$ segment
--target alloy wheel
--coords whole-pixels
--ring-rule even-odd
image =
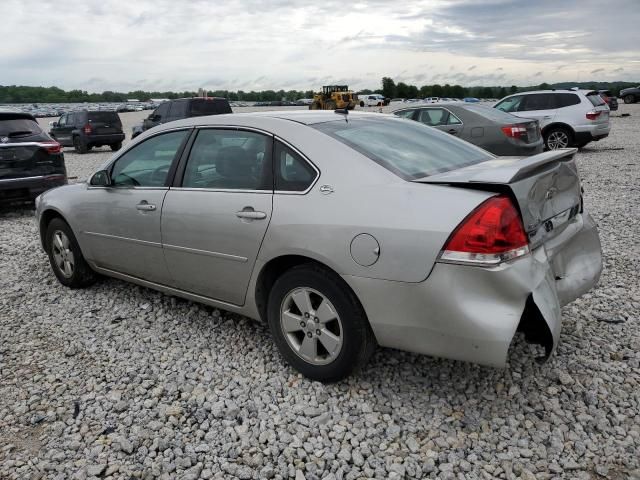
[[[569,144],[569,138],[566,132],[559,130],[557,130],[550,133],[547,142],[547,147],[551,150],[562,148],[566,148]]]
[[[69,239],[64,232],[57,230],[54,234],[52,240],[52,254],[56,265],[60,272],[67,278],[71,278],[74,272],[75,262],[74,255],[70,248],[70,244]]]
[[[333,304],[322,294],[316,290],[310,288],[302,287],[290,291],[283,299],[280,310],[280,327],[289,346],[297,355],[307,362],[314,365],[325,365],[334,361],[341,352],[343,343],[343,330],[340,318]]]

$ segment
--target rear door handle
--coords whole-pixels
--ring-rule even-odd
[[[256,211],[251,207],[246,207],[241,211],[236,212],[236,217],[243,219],[258,220],[265,219],[268,215],[264,212],[260,211]]]
[[[455,129],[450,129],[449,128],[448,133],[455,135],[457,132],[457,130]]]
[[[147,201],[143,201],[136,205],[136,208],[141,211],[155,211],[157,206],[153,204],[149,204]]]
[[[553,117],[551,116],[545,116],[542,118],[546,119],[550,119]]]

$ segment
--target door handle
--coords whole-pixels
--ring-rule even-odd
[[[454,129],[450,129],[449,128],[448,133],[455,135],[457,132],[458,131]]]
[[[136,208],[141,211],[155,211],[156,209],[156,205],[152,204],[150,204],[146,201],[142,201],[142,202],[136,205]]]
[[[256,211],[251,207],[246,207],[241,211],[236,212],[236,217],[243,219],[258,220],[265,219],[267,216],[266,212]]]
[[[550,119],[553,117],[551,116],[545,116],[542,118],[546,119]]]

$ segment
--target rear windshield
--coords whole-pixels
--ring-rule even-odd
[[[588,94],[587,93],[587,97],[594,106],[598,106],[605,105],[606,103],[599,93],[595,92],[592,93]]]
[[[13,138],[29,137],[30,136],[43,134],[43,132],[37,122],[29,119],[12,119],[10,120],[0,120],[0,136],[4,137]]]
[[[88,112],[88,117],[89,121],[94,122],[107,123],[113,125],[121,125],[120,117],[117,113],[113,112]]]
[[[377,118],[350,118],[348,122],[334,121],[312,125],[311,126],[352,148],[406,180],[412,180],[482,162],[494,158],[490,153],[438,130],[411,120],[381,116]]]
[[[206,100],[197,100],[191,101],[191,116],[199,116],[219,114],[228,113],[232,113],[229,103],[225,100],[213,99],[215,100]]]
[[[522,121],[522,119],[501,110],[494,108],[480,105],[470,104],[460,108],[470,111],[490,120],[500,123],[518,123]]]

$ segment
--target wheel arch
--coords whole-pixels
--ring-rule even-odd
[[[561,122],[554,122],[542,128],[542,135],[544,136],[549,131],[554,128],[562,128],[568,130],[572,136],[573,137],[575,137],[575,130],[569,125],[565,123]]]
[[[254,298],[258,316],[264,321],[266,321],[267,315],[268,298],[272,287],[278,278],[287,271],[297,266],[309,264],[333,273],[342,283],[344,287],[349,290],[362,308],[360,300],[356,294],[346,281],[344,281],[338,272],[326,264],[318,260],[304,255],[296,254],[287,254],[272,258],[263,266],[257,276],[254,291]],[[361,311],[365,312],[364,307]]]
[[[46,242],[46,233],[49,223],[55,218],[59,218],[69,225],[69,223],[60,211],[50,207],[44,210],[40,216],[39,223],[39,230],[41,245],[45,252],[47,247]]]

